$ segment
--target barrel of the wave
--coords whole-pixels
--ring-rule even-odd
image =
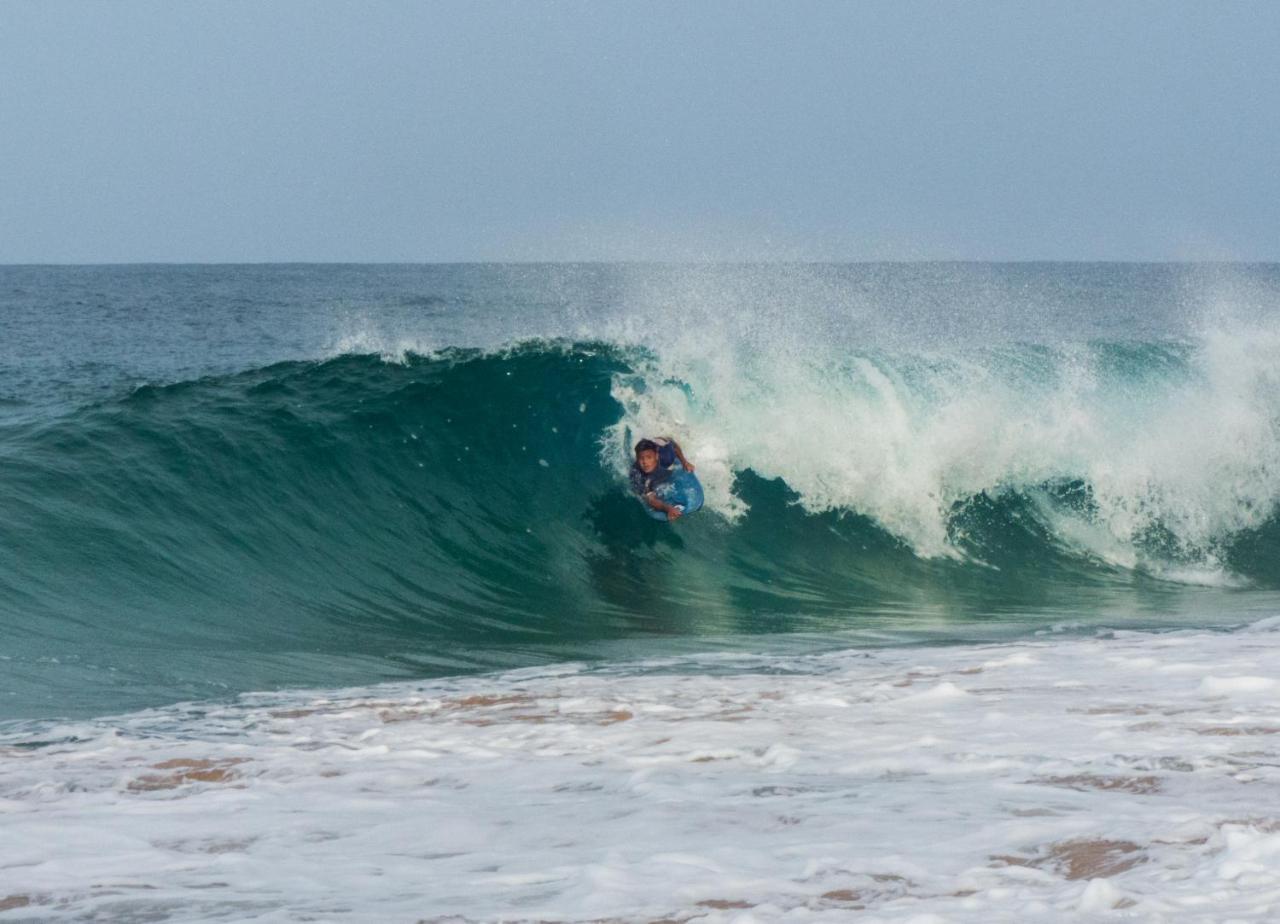
[[[683,517],[693,513],[702,507],[704,500],[704,491],[695,473],[686,470],[677,462],[670,467],[671,476],[656,488],[655,492],[659,499],[680,509]],[[668,518],[666,511],[654,509],[645,504],[649,516],[656,520],[667,522]]]

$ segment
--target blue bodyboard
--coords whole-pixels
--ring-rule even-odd
[[[681,465],[677,464],[672,467],[671,477],[656,488],[655,494],[666,503],[677,505],[683,508],[683,514],[687,516],[701,508],[704,502],[703,489],[696,475],[683,469]],[[652,509],[645,503],[646,511],[650,517],[660,521],[667,521],[666,512]]]

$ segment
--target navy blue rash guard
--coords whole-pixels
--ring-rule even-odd
[[[660,463],[651,473],[644,473],[637,463],[633,463],[630,472],[630,482],[633,492],[642,497],[654,491],[660,485],[669,479],[672,474],[671,470]]]
[[[658,447],[658,464],[654,471],[647,474],[641,470],[637,462],[633,462],[630,472],[630,482],[633,492],[642,497],[652,492],[660,485],[670,478],[672,474],[670,468],[677,460],[672,442],[654,440]]]

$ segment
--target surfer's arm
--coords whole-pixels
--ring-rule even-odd
[[[676,440],[668,438],[674,452],[684,469],[689,472],[695,472],[695,467],[684,455],[679,443]]]
[[[650,492],[643,495],[643,499],[648,506],[655,510],[661,511],[667,514],[668,518],[672,520],[679,518],[683,511],[675,505],[666,503],[659,498],[655,492]]]

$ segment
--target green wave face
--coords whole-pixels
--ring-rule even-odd
[[[650,521],[624,488],[622,449],[645,419],[646,402],[675,390],[689,401],[685,415],[717,414],[712,386],[658,369],[653,355],[600,344],[533,343],[501,353],[454,351],[392,363],[367,355],[297,363],[159,387],[11,430],[0,445],[0,607],[13,631],[4,715],[27,716],[109,711],[244,690],[459,672],[688,644],[744,645],[764,633],[806,639],[905,637],[913,631],[968,638],[1079,620],[1202,619],[1234,591],[1170,581],[1179,569],[1206,567],[1256,589],[1280,588],[1280,529],[1272,508],[1257,512],[1256,523],[1188,543],[1180,525],[1149,514],[1126,539],[1136,565],[1101,556],[1080,536],[1108,524],[1090,471],[1023,466],[969,494],[942,498],[945,549],[921,549],[892,517],[892,497],[874,508],[814,502],[812,455],[752,462],[754,441],[707,443],[709,484],[727,470],[720,504],[674,526]],[[1124,381],[1182,382],[1188,357],[1176,348],[1109,346],[1096,355]],[[898,366],[899,385],[921,402],[936,401],[937,376]],[[1054,363],[1032,350],[1019,358],[1030,382]],[[834,385],[830,400],[864,400],[866,369],[860,384]]]

